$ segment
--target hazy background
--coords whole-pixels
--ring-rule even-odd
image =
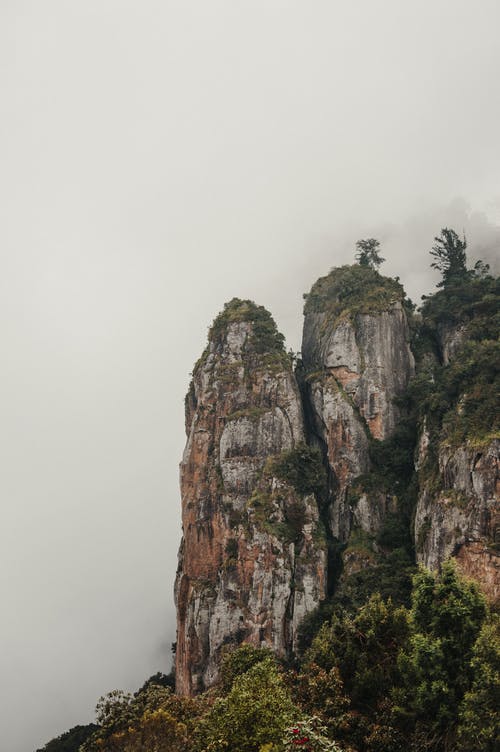
[[[292,348],[299,349],[302,293],[333,265],[351,261],[355,240],[373,235],[381,240],[386,273],[400,275],[413,299],[433,288],[428,253],[434,235],[447,225],[467,231],[472,256],[492,259],[500,246],[499,0],[343,0],[181,0],[0,0],[0,314],[1,604],[2,750],[29,752],[73,725],[90,721],[98,696],[114,688],[135,689],[154,671],[168,671],[175,624],[172,590],[180,532],[178,465],[184,442],[183,399],[192,366],[204,346],[207,327],[224,302],[234,296],[249,297],[271,309]]]

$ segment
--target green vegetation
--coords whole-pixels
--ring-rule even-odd
[[[430,252],[435,261],[430,265],[442,273],[442,279],[438,286],[444,287],[467,276],[466,259],[466,249],[467,245],[465,235],[461,241],[454,229],[443,228],[440,237],[434,237],[435,243]]]
[[[319,279],[312,287],[310,293],[305,296],[304,314],[319,312],[327,313],[329,321],[334,321],[342,315],[352,318],[359,313],[388,310],[393,303],[397,301],[404,302],[405,294],[403,287],[398,280],[380,275],[378,271],[371,266],[348,265],[332,269],[328,275]]]
[[[445,564],[440,575],[421,570],[414,576],[410,605],[400,605],[376,593],[351,610],[338,607],[314,632],[312,644],[293,670],[286,671],[269,650],[245,644],[224,656],[218,686],[196,698],[175,697],[170,688],[149,679],[135,695],[115,691],[100,700],[97,707],[97,726],[81,748],[82,752],[168,752],[286,752],[300,746],[293,739],[306,739],[305,747],[316,752],[402,752],[407,749],[422,752],[495,752],[498,748],[498,708],[500,704],[500,619],[489,612],[477,587],[461,577],[452,563]],[[56,746],[65,735],[46,746],[43,752],[61,752],[77,748]]]
[[[474,648],[487,614],[486,604],[476,585],[459,577],[454,564],[449,562],[443,565],[441,576],[422,569],[415,578],[411,609],[412,629],[410,641],[398,657],[398,667],[401,674],[399,685],[393,692],[395,703],[394,714],[406,729],[415,728],[431,745],[436,738],[447,749],[455,736],[462,702],[471,685],[473,677],[472,660]]]
[[[473,272],[468,272],[467,276],[454,281],[431,296],[425,296],[421,311],[424,325],[433,338],[437,337],[439,329],[446,325],[461,326],[467,329],[467,339],[478,341],[485,339],[496,339],[498,335],[500,319],[499,303],[500,293],[500,278],[494,278],[490,276],[478,276]]]
[[[386,697],[397,678],[397,657],[400,650],[406,643],[409,637],[409,619],[407,610],[403,607],[394,607],[391,601],[384,602],[379,594],[374,594],[355,616],[333,614],[331,621],[321,627],[305,657],[305,667],[313,663],[328,671],[335,667],[339,670],[344,686],[344,690],[350,698],[351,704],[361,712],[368,712],[376,707],[379,702]]]
[[[248,502],[249,521],[277,538],[284,543],[298,542],[301,538],[305,517],[305,505],[302,498],[297,498],[293,495],[287,494],[278,489],[270,491],[258,490],[254,492]],[[261,486],[266,486],[270,478],[264,478]]]
[[[462,343],[457,355],[447,364],[443,364],[436,358],[421,358],[419,372],[408,390],[417,421],[422,425],[424,418],[431,438],[431,455],[428,462],[427,475],[435,471],[437,446],[441,441],[456,446],[468,441],[476,444],[490,440],[499,433],[500,347],[498,336],[500,320],[500,281],[488,276],[477,277],[473,271],[457,281],[456,277],[434,296],[426,299],[422,309],[423,322],[421,340],[425,338],[434,352],[440,353],[439,341],[447,327],[460,331]]]
[[[89,724],[84,726],[78,725],[49,742],[42,748],[36,752],[78,752],[81,746],[98,728],[97,724]]]
[[[380,245],[379,241],[373,238],[363,240],[356,241],[356,247],[357,251],[355,257],[356,260],[359,265],[365,267],[370,267],[376,269],[386,260],[381,257],[378,251]]]
[[[143,752],[146,748],[160,752],[191,752],[194,735],[200,719],[206,712],[209,702],[208,698],[182,698],[175,695],[169,687],[147,682],[144,688],[133,695],[115,690],[99,700],[96,709],[98,728],[81,747],[81,752],[98,752],[98,750],[113,752]]]
[[[428,416],[428,427],[444,441],[455,447],[469,440],[475,442],[486,441],[498,434],[500,427],[499,396],[500,392],[500,342],[485,340],[480,342],[469,342],[461,348],[460,357],[455,358],[448,366],[435,368],[433,387],[427,386],[426,393],[421,395],[420,412]]]
[[[219,696],[207,715],[203,718],[198,730],[199,745],[195,748],[205,752],[223,752],[230,750],[241,752],[259,752],[264,745],[271,745],[268,749],[282,750],[282,742],[286,729],[296,720],[299,713],[284,682],[283,677],[272,658],[266,658],[251,666],[248,670],[235,678],[227,695]]]
[[[323,500],[326,493],[326,474],[321,453],[318,447],[311,447],[302,442],[294,448],[281,454],[273,463],[273,471],[278,478],[284,480],[292,486],[299,495],[315,494],[318,500]]]
[[[248,322],[253,324],[253,334],[250,346],[258,353],[284,352],[284,336],[278,332],[275,322],[270,313],[262,306],[257,305],[252,301],[233,298],[230,302],[226,303],[223,310],[215,319],[209,331],[209,339],[217,343],[225,334],[230,323]]]
[[[353,503],[363,494],[376,498],[384,495],[392,500],[394,511],[387,514],[382,528],[376,536],[376,544],[386,553],[399,551],[404,559],[413,559],[413,542],[411,534],[411,523],[418,492],[418,488],[414,465],[414,456],[417,437],[417,428],[416,421],[408,405],[402,400],[403,415],[392,436],[382,441],[369,437],[369,446],[371,469],[369,473],[357,478],[349,492],[349,496]],[[398,600],[399,595],[387,592],[387,596],[391,595]]]
[[[225,655],[222,661],[220,669],[220,686],[224,694],[227,694],[231,689],[236,679],[258,663],[268,659],[273,659],[273,652],[267,648],[262,648],[247,644],[243,644],[238,648],[232,650]]]
[[[217,378],[223,386],[229,387],[238,382],[241,377],[241,368],[246,374],[250,370],[258,368],[273,373],[284,370],[291,371],[293,366],[293,356],[284,349],[284,337],[278,330],[271,314],[262,306],[257,305],[253,301],[234,298],[225,304],[223,310],[215,319],[209,329],[208,337],[209,343],[193,369],[193,376],[205,364],[212,345],[217,349],[221,346],[230,324],[235,323],[246,322],[252,324],[252,332],[245,342],[242,354],[242,360],[237,362],[219,364]]]
[[[247,503],[248,520],[247,524],[256,524],[285,543],[297,543],[301,540],[306,519],[306,496],[314,494],[320,507],[326,503],[326,474],[319,449],[310,447],[301,442],[293,448],[275,456],[269,457],[264,468],[260,482]],[[325,530],[322,522],[317,522],[314,534],[318,548],[326,546]],[[275,478],[283,482],[275,485]]]
[[[417,749],[422,750],[454,750],[457,733],[464,739],[471,738],[478,726],[473,714],[483,690],[492,686],[498,671],[500,645],[494,641],[485,603],[476,586],[461,578],[452,564],[447,562],[439,576],[422,570],[414,578],[411,609],[396,605],[390,600],[384,601],[378,592],[354,613],[338,611],[319,630],[305,656],[302,669],[317,674],[319,668],[326,672],[337,671],[341,682],[336,683],[335,696],[344,696],[349,703],[346,715],[346,701],[337,702],[337,719],[333,707],[316,707],[316,713],[333,723],[337,741],[348,743],[361,751]],[[485,739],[493,739],[495,697],[484,704]],[[483,664],[483,676],[479,678],[478,665]]]
[[[500,616],[492,615],[491,619],[483,623],[482,629],[472,651],[470,666],[472,681],[460,707],[459,717],[458,738],[462,752],[496,752],[500,747],[500,726],[499,722],[500,694]]]

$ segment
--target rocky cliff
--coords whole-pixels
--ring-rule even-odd
[[[498,375],[500,368],[498,329],[494,319],[498,316],[498,283],[490,279],[468,279],[461,287],[441,291],[428,301],[423,309],[424,325],[434,340],[434,360],[430,367],[427,359],[429,397],[424,399],[416,463],[418,472],[419,488],[414,527],[417,561],[432,569],[438,568],[447,557],[454,556],[463,572],[477,580],[491,601],[500,601],[500,492],[498,421]]]
[[[398,422],[400,412],[395,401],[403,395],[414,372],[414,360],[409,344],[409,329],[404,305],[404,291],[398,282],[381,276],[374,269],[355,266],[335,269],[315,283],[306,299],[302,353],[306,399],[312,433],[324,448],[330,474],[330,533],[341,542],[347,541],[352,527],[358,527],[371,536],[379,530],[393,501],[382,492],[352,494],[353,480],[370,472],[370,439],[384,440],[391,436]]]
[[[206,350],[195,366],[186,404],[187,443],[181,465],[183,535],[175,590],[178,616],[176,691],[187,696],[214,684],[223,652],[242,642],[268,646],[287,659],[296,652],[300,622],[324,600],[362,581],[361,593],[382,587],[376,577],[383,574],[387,595],[403,598],[401,584],[416,560],[433,570],[453,555],[464,572],[478,580],[489,597],[497,601],[500,595],[500,546],[498,402],[498,295],[493,278],[477,279],[469,274],[460,284],[429,297],[417,319],[398,279],[385,278],[370,266],[356,265],[337,268],[316,282],[306,297],[302,353],[296,373],[269,312],[249,301],[232,300],[213,323]],[[394,562],[403,569],[403,578],[392,577]],[[414,343],[417,366],[409,341]]]
[[[500,538],[500,507],[499,503],[500,481],[499,466],[500,440],[493,440],[481,446],[468,442],[455,448],[446,444],[440,445],[438,453],[438,489],[435,478],[428,480],[422,479],[415,517],[416,548],[418,561],[430,569],[437,569],[449,556],[456,556],[460,567],[466,574],[479,581],[492,601],[500,600],[500,559],[497,548]],[[420,462],[425,461],[425,455],[421,451]]]
[[[244,642],[268,646],[281,656],[289,655],[294,648],[298,624],[305,614],[316,607],[325,594],[325,538],[314,493],[314,483],[309,483],[302,470],[315,462],[304,443],[305,438],[302,405],[290,358],[283,349],[283,341],[267,311],[250,302],[235,299],[227,305],[210,330],[208,347],[196,365],[186,403],[187,442],[181,465],[181,484],[183,532],[175,590],[178,616],[176,679],[178,693],[189,694],[212,685],[217,676],[217,667],[225,646]]]

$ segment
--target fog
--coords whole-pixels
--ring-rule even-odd
[[[29,752],[76,724],[90,722],[98,696],[115,688],[136,689],[150,674],[170,669],[170,644],[176,639],[172,589],[181,530],[178,467],[184,443],[183,400],[192,367],[204,347],[208,325],[228,298],[248,297],[269,308],[294,351],[300,346],[302,293],[333,265],[351,262],[357,238],[378,237],[387,274],[400,276],[415,303],[436,284],[428,251],[443,226],[467,234],[470,257],[497,263],[500,243],[500,100],[498,96],[500,4],[492,1],[316,0],[162,0],[3,0],[0,4],[0,255],[0,333],[3,350],[0,435],[2,522],[0,526],[2,749]]]

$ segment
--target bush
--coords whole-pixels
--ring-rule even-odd
[[[271,650],[267,648],[258,647],[245,643],[239,647],[225,654],[220,667],[220,684],[222,692],[226,694],[230,691],[236,678],[244,674],[252,667],[265,660],[269,660],[273,658],[273,654]]]
[[[273,659],[266,658],[254,665],[241,675],[235,677],[228,695],[217,699],[213,707],[198,727],[198,736],[197,751],[202,752],[226,752],[231,749],[240,752],[258,752],[265,745],[280,745],[286,729],[300,714],[293,702]]]
[[[328,275],[319,279],[312,287],[310,293],[305,295],[304,314],[323,312],[328,315],[329,320],[333,321],[342,314],[352,318],[359,313],[368,313],[386,310],[396,301],[405,302],[405,293],[403,287],[398,280],[383,276],[371,266],[347,265],[332,269]],[[408,308],[412,308],[411,303],[407,302]]]
[[[323,500],[326,492],[327,478],[320,449],[316,447],[311,447],[302,442],[292,449],[281,454],[275,461],[273,465],[273,471],[275,475],[288,483],[301,495],[315,494],[318,500]]]

